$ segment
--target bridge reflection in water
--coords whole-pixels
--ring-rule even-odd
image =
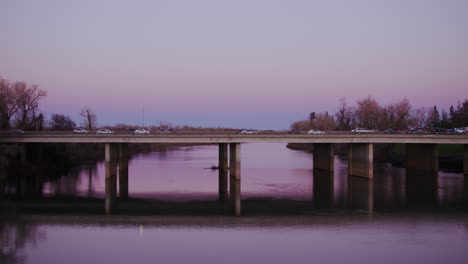
[[[354,209],[360,209],[372,212],[374,208],[374,197],[380,197],[374,193],[375,184],[374,179],[373,143],[348,143],[347,179],[345,183],[336,181],[335,165],[336,161],[332,143],[313,143],[313,182],[312,186],[313,202],[313,208],[319,209],[336,207],[340,202],[340,196],[346,193],[346,207]],[[408,144],[406,146],[406,175],[404,184],[394,182],[396,179],[390,175],[383,178],[387,182],[379,183],[394,186],[394,188],[386,188],[385,191],[389,192],[389,196],[400,195],[396,199],[404,200],[408,205],[415,204],[437,204],[439,195],[438,168],[438,153],[436,144]],[[218,182],[218,204],[224,207],[223,211],[229,214],[239,216],[243,214],[242,203],[247,205],[253,202],[241,198],[241,143],[219,143],[218,154],[219,169]],[[110,214],[119,209],[118,204],[124,202],[129,199],[129,181],[132,177],[129,173],[129,166],[128,143],[106,143],[105,148],[105,213]],[[40,177],[30,177],[22,173],[18,178],[16,191],[23,195],[42,195],[42,190]],[[21,156],[22,160],[41,161],[41,144],[35,143],[25,143],[23,152]],[[467,188],[467,145],[465,145],[465,167],[464,194],[466,199]],[[346,188],[346,192],[335,193],[337,184]],[[91,181],[91,176],[89,194],[93,193]],[[404,186],[404,193],[400,190]]]

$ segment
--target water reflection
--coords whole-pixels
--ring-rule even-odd
[[[440,172],[433,174],[408,171],[402,168],[397,168],[384,164],[375,164],[373,181],[348,176],[346,159],[335,157],[335,171],[331,172],[313,170],[312,157],[310,153],[288,149],[282,144],[262,144],[243,144],[242,151],[241,195],[247,213],[255,213],[248,210],[263,206],[277,212],[290,212],[289,208],[297,208],[301,212],[309,212],[311,208],[321,209],[330,208],[352,208],[371,211],[375,210],[403,208],[407,206],[418,206],[449,207],[460,204],[463,198],[463,174]],[[218,163],[218,145],[203,145],[186,147],[166,147],[156,148],[151,152],[133,156],[129,163],[129,197],[134,198],[149,198],[165,202],[185,202],[189,205],[191,201],[214,202],[218,200],[218,172],[206,168]],[[20,197],[82,197],[103,199],[105,192],[105,162],[88,163],[75,167],[60,177],[53,177],[45,170],[41,171],[24,168],[7,182],[7,194],[16,194]],[[249,202],[259,206],[248,206]]]
[[[24,251],[28,245],[35,246],[43,240],[45,239],[45,233],[40,231],[37,225],[21,221],[17,221],[13,222],[0,219],[0,263],[5,264],[26,263],[26,255]]]

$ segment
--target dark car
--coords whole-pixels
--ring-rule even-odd
[[[386,134],[396,134],[400,132],[401,131],[397,130],[391,128],[386,130],[383,132]]]
[[[447,130],[443,128],[439,128],[435,127],[431,129],[431,133],[437,133],[435,134],[440,133],[445,133],[446,131]]]
[[[406,133],[409,134],[422,134],[423,132],[424,131],[420,128],[411,128],[407,130]]]
[[[289,133],[290,134],[300,134],[304,133],[300,130],[292,129],[294,130],[290,130]]]
[[[448,129],[443,133],[448,134],[459,134],[459,132],[458,132],[454,129]]]

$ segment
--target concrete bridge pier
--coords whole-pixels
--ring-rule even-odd
[[[334,171],[334,156],[333,145],[328,143],[314,143],[313,146],[313,168],[315,169],[319,169],[325,171]]]
[[[438,171],[439,167],[438,152],[438,144],[406,144],[406,200],[410,203],[422,203],[435,205],[438,198]]]
[[[361,143],[352,143],[348,145],[348,204],[350,208],[367,210],[371,214],[373,210],[373,144]]]
[[[114,143],[110,144],[108,142],[105,146],[105,174],[106,178],[105,185],[105,210],[106,214],[111,214],[115,207],[117,192],[117,165],[118,145]]]
[[[465,144],[464,147],[464,200],[466,205],[468,205],[468,144]]]
[[[124,200],[128,199],[129,195],[128,194],[128,161],[129,157],[128,150],[128,143],[120,143],[119,146],[119,178],[119,200]]]
[[[218,182],[219,188],[219,197],[218,195],[220,201],[227,201],[228,199],[228,144],[226,143],[220,143],[219,146],[219,161],[218,165],[219,169],[219,178]]]
[[[235,216],[241,216],[241,188],[240,184],[241,176],[241,150],[240,143],[231,143],[229,148],[230,152],[230,162],[229,166],[230,176],[230,200],[231,214]]]
[[[332,144],[324,143],[314,143],[313,146],[313,198],[314,204],[316,208],[327,208],[333,206],[334,194],[334,153]]]
[[[373,179],[373,144],[363,143],[352,143],[348,145],[348,175],[353,176],[360,177],[368,179]]]

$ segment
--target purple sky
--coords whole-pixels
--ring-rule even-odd
[[[162,121],[182,125],[266,128],[286,128],[294,121],[306,118],[310,111],[335,111],[340,97],[347,97],[349,104],[370,94],[386,105],[407,96],[414,106],[438,106],[444,108],[468,97],[468,0],[371,0],[341,1],[209,0],[163,1],[69,0],[3,0],[0,4],[0,75],[10,80],[21,80],[38,84],[50,93],[40,106],[46,114],[65,113],[78,122],[80,109],[87,104],[97,112],[99,125],[121,123],[142,124],[142,108],[145,108],[145,124],[158,124]]]

